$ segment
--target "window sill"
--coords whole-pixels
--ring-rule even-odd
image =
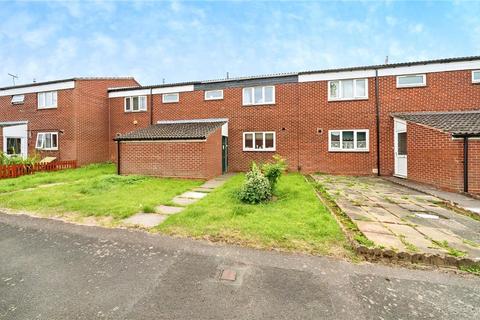
[[[38,108],[37,106],[37,110],[47,110],[54,109],[58,109],[58,107],[50,107]]]
[[[275,106],[276,103],[264,103],[260,104],[244,104],[241,106],[248,107],[254,107],[269,106]]]
[[[398,86],[397,84],[396,88],[399,89],[417,88],[423,88],[428,86],[425,84],[421,84],[423,85],[412,85]]]
[[[179,103],[179,101],[175,101],[169,102],[162,101],[162,104],[172,104]]]
[[[369,150],[330,150],[329,148],[328,152],[335,153],[369,153]]]
[[[215,98],[211,99],[204,99],[204,101],[213,101],[224,100],[224,98]]]
[[[244,152],[276,152],[276,150],[272,149],[265,150],[259,149],[243,149]]]
[[[43,149],[35,148],[35,150],[42,151],[58,151],[58,148],[52,149]]]
[[[124,111],[124,113],[136,113],[147,112],[147,110],[141,110],[137,111]]]
[[[354,101],[362,101],[369,100],[369,98],[367,97],[363,98],[351,98],[345,99],[347,98],[337,99],[328,99],[328,102],[337,102]]]

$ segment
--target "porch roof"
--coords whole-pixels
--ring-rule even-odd
[[[0,127],[6,127],[10,126],[21,125],[28,124],[28,121],[8,121],[4,122],[0,122]]]
[[[452,134],[454,136],[480,136],[480,110],[475,110],[471,111],[441,112],[424,112],[402,113],[393,113],[392,116],[406,121],[415,123],[440,130],[444,132]]]
[[[224,121],[212,119],[211,121],[206,120],[204,121],[198,121],[192,120],[191,122],[187,121],[175,122],[176,121],[168,122],[163,122],[125,134],[119,136],[114,139],[116,141],[162,140],[204,140],[212,133],[223,126],[228,121]]]

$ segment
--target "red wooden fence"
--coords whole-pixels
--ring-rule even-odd
[[[29,165],[24,164],[6,165],[0,165],[0,179],[9,178],[13,178],[37,172],[46,171],[56,171],[66,169],[77,168],[76,160],[70,161],[59,161],[48,163],[40,163]]]

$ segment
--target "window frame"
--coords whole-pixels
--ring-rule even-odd
[[[38,132],[37,135],[36,139],[35,148],[36,150],[53,151],[58,150],[59,148],[59,136],[58,132]],[[45,137],[47,135],[51,135],[53,138],[53,135],[56,135],[56,147],[45,148],[44,146],[46,139],[44,138],[42,140],[42,144],[43,145],[39,146],[39,138],[40,136]]]
[[[15,94],[17,95],[12,95],[11,102],[12,105],[17,105],[24,104],[25,100],[25,94]],[[21,97],[21,100],[15,100],[14,102],[15,97]]]
[[[242,90],[242,105],[245,106],[253,106],[270,105],[274,105],[276,100],[275,93],[275,86],[273,85],[268,85],[264,86],[244,87]],[[262,88],[262,93],[263,101],[260,103],[255,103],[255,98],[254,96],[255,92],[255,88]],[[272,101],[270,102],[265,102],[265,88],[272,88]],[[250,90],[251,92],[251,96],[252,98],[251,103],[246,103],[245,98],[245,94],[246,90]]]
[[[425,87],[427,84],[426,74],[424,73],[422,74],[416,74],[400,75],[396,76],[396,88],[408,88],[421,87]],[[410,77],[414,76],[412,77],[418,76],[422,76],[423,81],[422,82],[421,84],[400,84],[399,81],[400,78]]]
[[[251,131],[247,132],[243,132],[243,139],[242,143],[243,151],[246,152],[275,152],[276,150],[276,132],[274,131]],[[255,134],[257,134],[258,133],[262,133],[263,135],[263,139],[262,137],[263,143],[263,148],[261,149],[256,149],[255,146]],[[273,134],[273,147],[271,148],[265,148],[266,141],[265,138],[266,134]],[[245,144],[245,138],[247,134],[252,134],[253,142],[253,147],[246,147]]]
[[[475,84],[480,83],[480,70],[473,70],[472,73],[472,83]],[[478,73],[479,77],[478,79],[475,79],[475,74]]]
[[[327,87],[328,95],[328,101],[343,101],[364,100],[368,100],[369,96],[369,92],[368,87],[369,87],[368,78],[355,78],[351,79],[345,79],[329,80],[327,84],[328,88]],[[343,84],[341,84],[345,81],[353,81],[353,97],[349,97],[345,98],[341,97],[343,92]],[[365,87],[365,95],[363,96],[357,96],[357,81],[365,81],[366,86]],[[338,97],[332,97],[331,94],[331,83],[333,82],[338,82],[339,84],[338,93]]]
[[[140,96],[129,96],[124,98],[124,112],[127,113],[146,112],[148,108],[147,97],[146,95],[142,95]],[[138,98],[139,100],[139,109],[137,110],[133,110],[133,98]],[[145,100],[144,107],[140,108],[140,99]],[[127,100],[129,100],[130,109],[127,109]]]
[[[336,129],[332,130],[328,130],[328,151],[331,152],[369,152],[369,145],[370,147],[369,140],[369,129]],[[354,141],[353,140],[354,145],[354,149],[345,149],[342,147],[343,133],[344,132],[348,132],[350,131],[354,132],[353,133]],[[361,132],[366,133],[366,147],[364,148],[358,148],[357,145],[357,133],[358,133]],[[331,136],[332,138],[332,133],[336,133],[337,132],[341,133],[340,134],[340,147],[338,148],[332,147],[331,141],[332,142]]]
[[[15,156],[21,156],[22,154],[22,137],[11,136],[7,136],[5,137],[6,151],[6,155],[10,157]],[[12,154],[8,153],[9,151],[8,144],[8,140],[11,139],[20,140],[20,152],[19,152]]]
[[[224,90],[222,89],[218,89],[214,90],[205,90],[204,95],[204,99],[205,101],[216,100],[223,100],[224,98]],[[209,92],[221,92],[221,97],[213,98],[207,98],[207,93]]]
[[[54,90],[55,91],[50,91],[38,92],[37,95],[37,109],[41,110],[44,109],[54,109],[58,108],[58,91]],[[52,103],[54,100],[54,104],[50,105],[46,105],[47,101],[46,96],[48,94],[52,94]],[[45,104],[43,105],[40,104],[41,100]],[[43,97],[42,99],[39,97]]]
[[[169,103],[178,103],[179,101],[179,93],[177,92],[173,92],[175,93],[163,93],[162,96],[162,103],[166,104]],[[176,97],[177,97],[175,101],[165,101],[165,97],[169,95],[176,95]]]

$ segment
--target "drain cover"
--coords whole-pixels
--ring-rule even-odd
[[[426,219],[439,219],[439,216],[430,214],[422,213],[416,213],[415,215],[418,217]]]
[[[221,274],[220,279],[226,281],[235,281],[236,279],[236,271],[229,269],[224,269]]]

